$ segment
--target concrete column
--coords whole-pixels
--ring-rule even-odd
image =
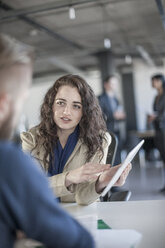
[[[101,74],[102,79],[102,83],[104,79],[108,76],[114,73],[115,73],[116,68],[115,67],[115,63],[113,55],[111,51],[109,50],[107,51],[101,51],[96,54],[97,57],[99,62]]]
[[[122,80],[122,87],[123,97],[124,105],[126,113],[127,118],[126,119],[126,128],[127,132],[137,130],[137,121],[136,112],[135,97],[134,86],[133,77],[133,73],[131,72],[122,72],[121,76]]]

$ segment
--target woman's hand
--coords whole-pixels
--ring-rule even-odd
[[[109,170],[110,165],[106,164],[102,164],[86,163],[85,165],[81,166],[81,167],[71,171],[66,175],[65,182],[65,186],[67,187],[71,185],[72,184],[76,184],[81,183],[88,182],[92,180],[97,180],[98,176],[99,178],[100,173],[102,173]]]
[[[148,123],[152,123],[157,117],[157,115],[155,114],[151,114],[149,115],[148,113],[147,118]]]
[[[121,165],[116,165],[118,166],[110,167],[109,168],[109,169],[105,171],[101,174],[100,175],[96,183],[96,192],[98,193],[102,192],[102,191],[107,185],[114,175],[118,169]],[[122,186],[125,182],[126,179],[128,175],[130,170],[131,170],[132,166],[131,164],[128,164],[126,168],[123,172],[120,177],[114,185],[115,186]]]
[[[16,232],[16,239],[22,239],[26,238],[25,232],[24,234],[23,232],[19,230],[17,231]]]

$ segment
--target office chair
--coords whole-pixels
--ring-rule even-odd
[[[113,192],[112,194],[110,190],[104,197],[100,197],[100,201],[128,201],[130,199],[131,193],[130,191],[125,191]],[[111,136],[111,142],[109,146],[108,151],[106,162],[106,164],[111,164],[113,166],[114,161],[116,154],[118,143],[118,139],[116,135],[113,132],[109,131],[109,133]]]

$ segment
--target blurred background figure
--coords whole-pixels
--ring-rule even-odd
[[[103,94],[99,96],[99,102],[105,119],[108,131],[110,131],[114,133],[117,136],[118,140],[118,146],[115,159],[114,164],[122,162],[121,161],[121,145],[122,147],[120,133],[119,122],[124,120],[125,118],[125,114],[123,110],[123,108],[118,99],[116,95],[117,88],[118,84],[118,78],[114,75],[109,75],[104,81],[104,92]]]
[[[156,74],[151,77],[152,85],[152,87],[156,89],[157,90],[157,94],[155,97],[153,105],[153,114],[149,115],[148,116],[148,123],[152,123],[156,133],[155,138],[155,144],[158,149],[160,153],[161,159],[163,160],[164,170],[164,185],[162,189],[160,191],[165,193],[165,79],[163,74]]]

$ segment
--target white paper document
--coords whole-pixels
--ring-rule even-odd
[[[93,214],[86,214],[88,215],[79,216],[75,218],[80,222],[81,226],[82,225],[90,232],[93,237],[95,241],[96,248],[138,248],[138,244],[139,244],[142,238],[142,234],[133,229],[97,229],[97,223],[98,219],[97,215]]]
[[[128,154],[124,161],[116,172],[114,176],[112,178],[109,183],[103,191],[101,195],[101,196],[105,196],[106,194],[116,182],[119,178],[124,170],[127,166],[133,159],[143,144],[144,142],[144,140],[143,140],[137,144]]]
[[[137,248],[142,238],[142,234],[132,229],[119,229],[121,230],[115,229],[111,230],[107,229],[103,230],[99,230],[95,231],[95,234],[93,231],[93,236],[96,244],[96,248]]]

